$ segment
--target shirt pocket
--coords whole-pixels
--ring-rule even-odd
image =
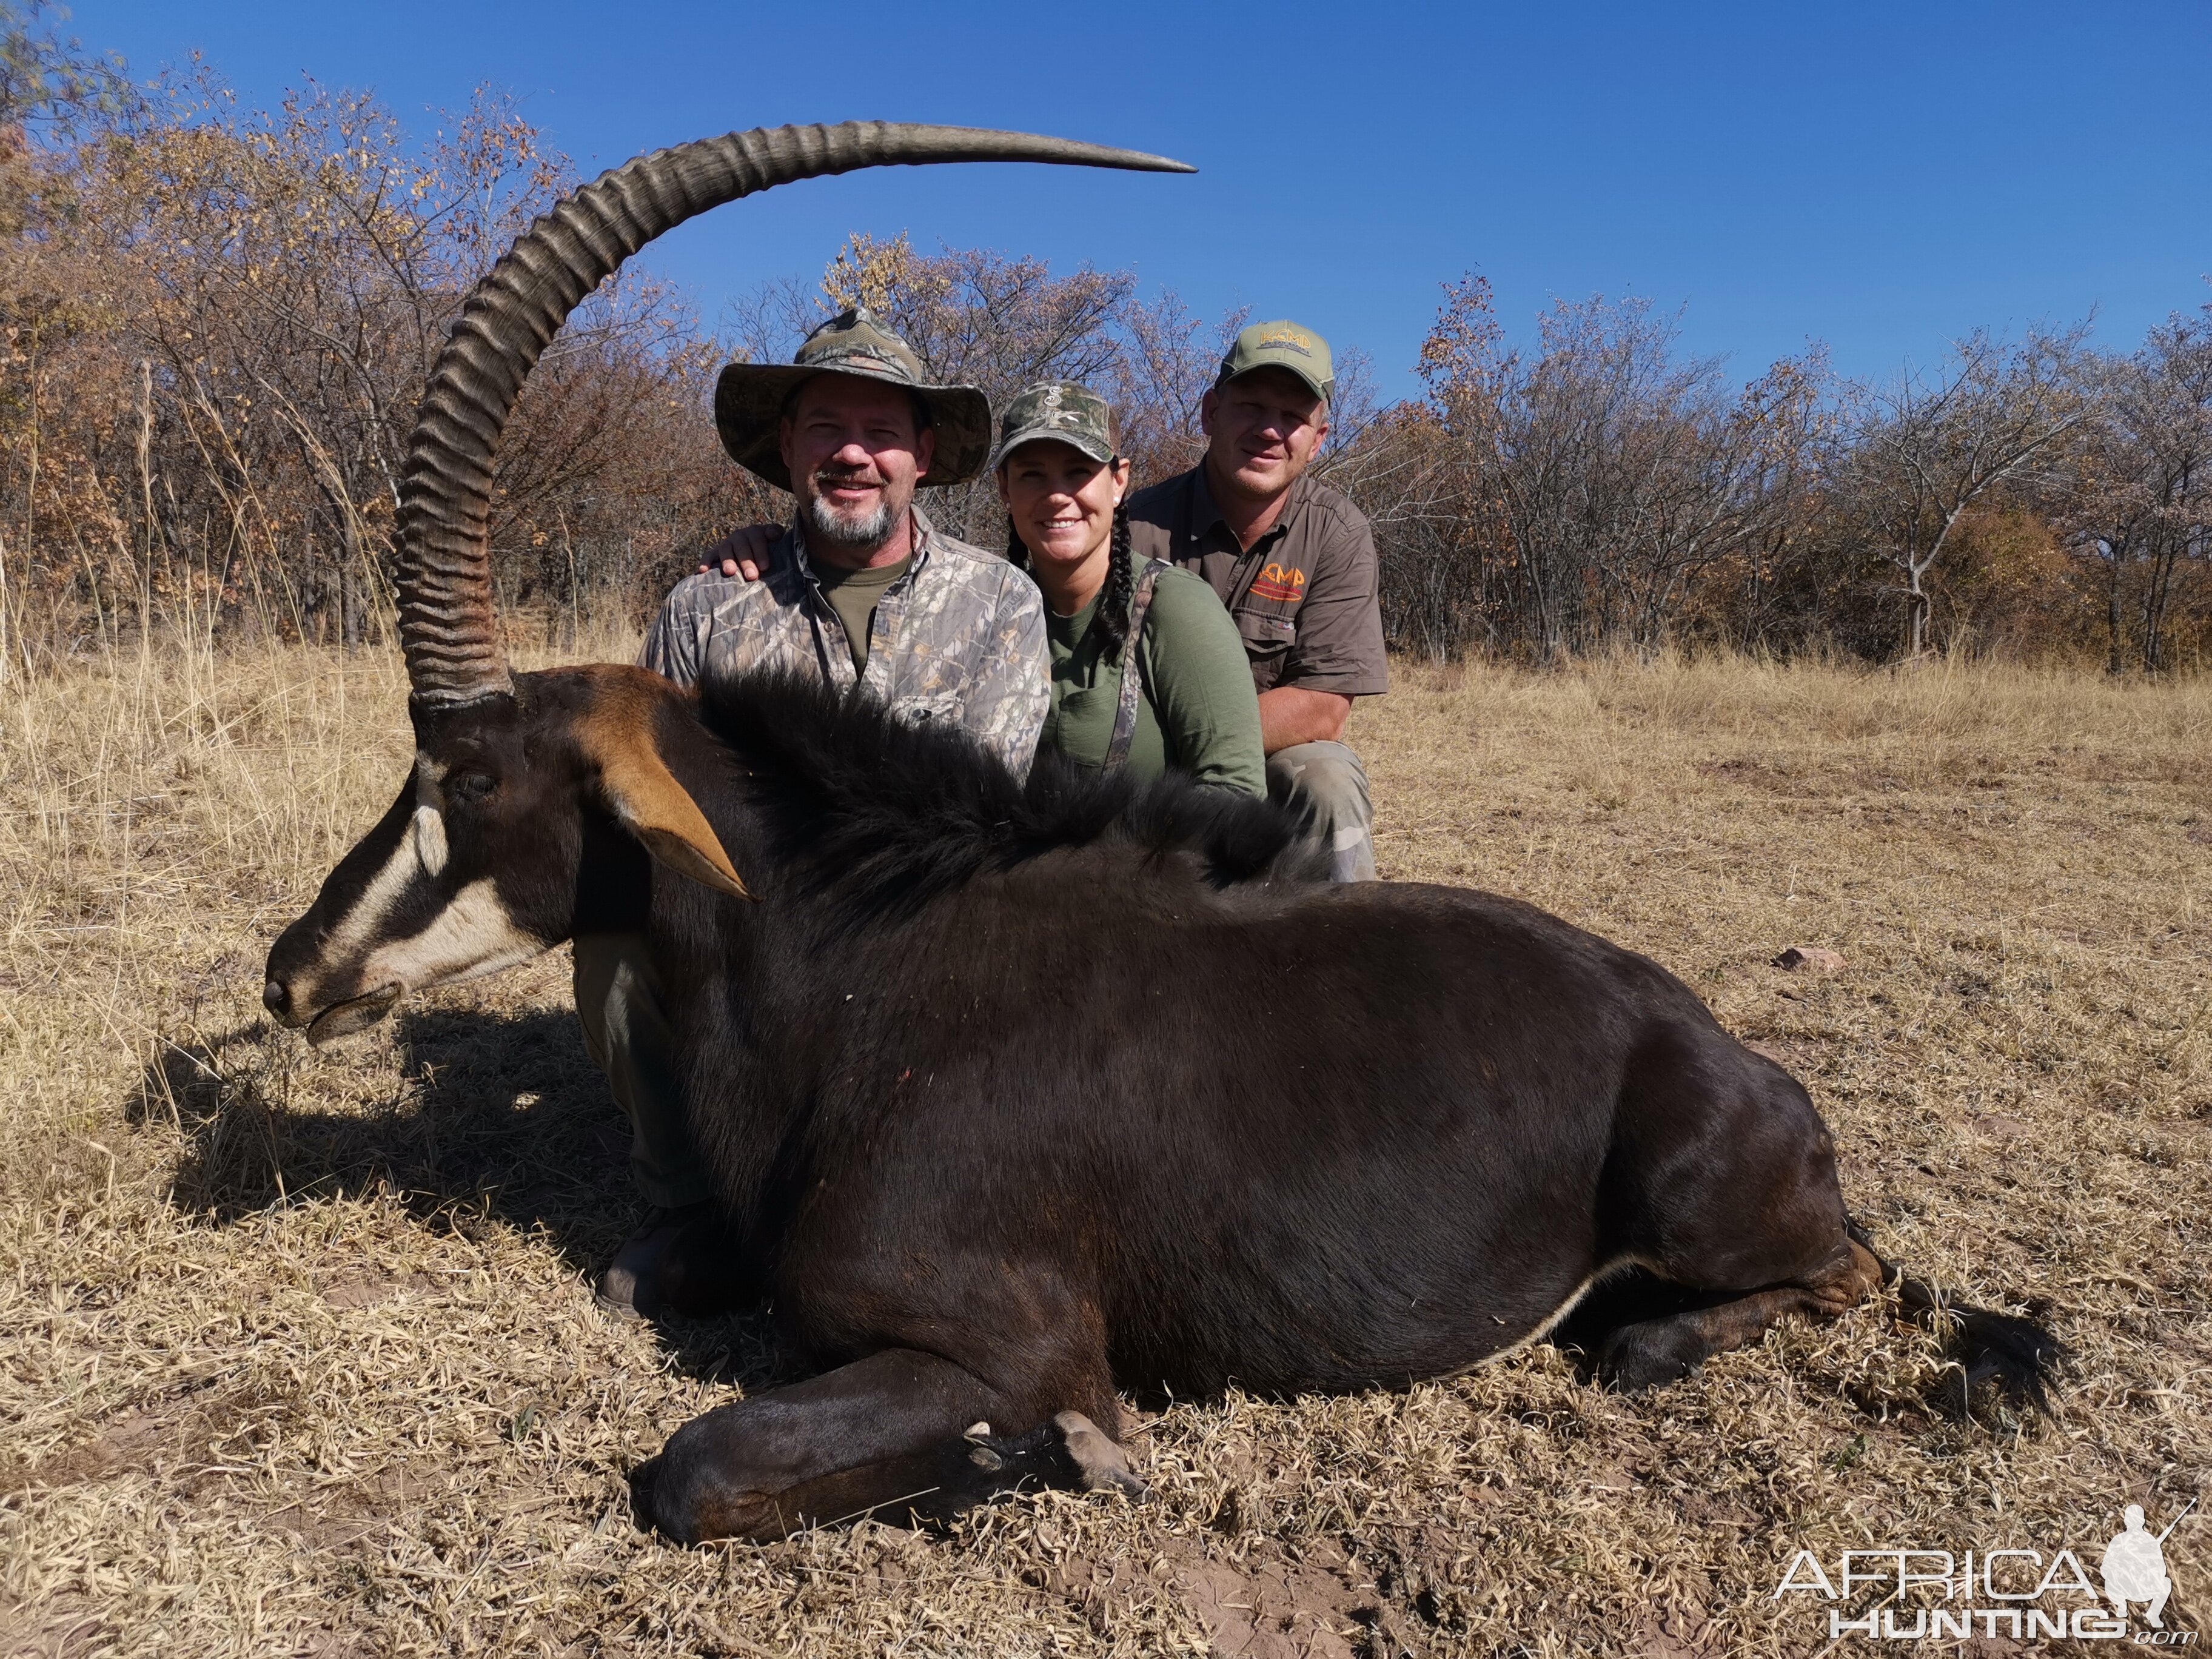
[[[1232,614],[1234,621],[1256,677],[1263,688],[1271,683],[1280,669],[1297,635],[1296,618],[1274,607],[1243,606]]]
[[[898,696],[890,703],[890,713],[900,724],[911,727],[957,727],[962,721],[964,701],[959,691],[948,689],[937,689]]]

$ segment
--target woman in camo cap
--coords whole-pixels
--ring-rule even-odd
[[[1084,765],[1154,777],[1172,768],[1207,783],[1265,798],[1267,787],[1257,699],[1242,641],[1224,607],[1203,579],[1155,559],[1140,566],[1132,550],[1122,501],[1130,486],[1130,463],[1118,456],[1112,416],[1103,400],[1074,382],[1047,382],[1025,389],[1007,405],[990,463],[1012,522],[1007,557],[1035,579],[1046,600],[1053,701],[1040,744]]]

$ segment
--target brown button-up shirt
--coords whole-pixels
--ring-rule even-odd
[[[1380,613],[1376,556],[1370,522],[1341,494],[1303,477],[1295,483],[1277,523],[1248,552],[1224,521],[1208,486],[1202,461],[1199,467],[1138,492],[1127,503],[1133,550],[1190,568],[1206,580],[1232,613],[1260,691],[1291,685],[1351,696],[1378,695],[1388,690],[1388,669]]]

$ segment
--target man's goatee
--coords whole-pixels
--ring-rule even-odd
[[[874,510],[857,518],[841,514],[824,500],[816,495],[802,501],[801,514],[809,533],[834,546],[856,551],[872,550],[885,543],[896,520],[889,503],[880,501]]]

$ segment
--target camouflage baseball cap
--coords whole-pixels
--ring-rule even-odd
[[[1009,403],[1000,420],[998,441],[984,469],[994,471],[1012,451],[1029,441],[1046,440],[1064,443],[1099,462],[1109,464],[1117,458],[1112,418],[1105,401],[1089,389],[1073,382],[1043,382],[1025,388]]]
[[[989,402],[975,386],[933,385],[910,347],[864,307],[849,309],[817,325],[801,344],[790,365],[731,363],[718,378],[714,416],[725,448],[740,465],[781,489],[793,487],[780,452],[779,422],[790,394],[817,373],[840,374],[896,384],[911,391],[927,408],[937,442],[932,465],[919,482],[931,486],[958,483],[975,475],[990,445]]]
[[[1285,369],[1304,381],[1325,402],[1333,397],[1333,358],[1328,343],[1316,332],[1292,321],[1285,319],[1256,324],[1243,330],[1222,362],[1217,385],[1256,369],[1273,367]]]

